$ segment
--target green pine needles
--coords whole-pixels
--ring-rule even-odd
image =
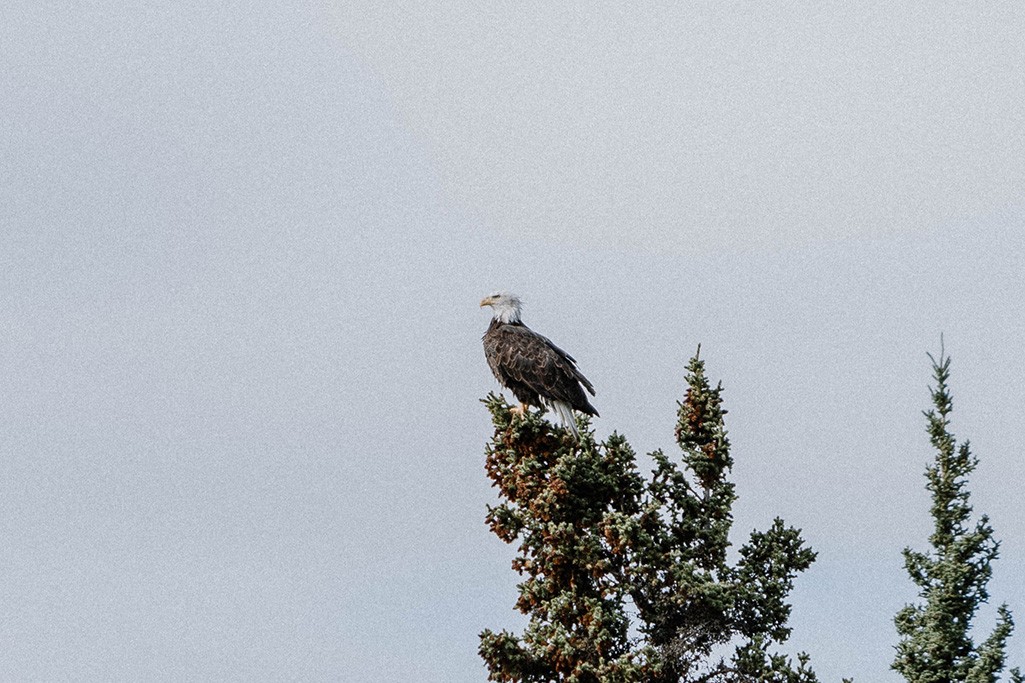
[[[931,552],[925,553],[904,549],[905,566],[924,603],[906,605],[895,617],[896,628],[901,638],[892,667],[911,683],[995,683],[1005,664],[1005,645],[1014,628],[1011,614],[1006,605],[999,606],[996,627],[982,643],[976,644],[971,635],[973,620],[979,607],[989,599],[987,585],[992,573],[991,564],[998,556],[999,544],[985,514],[973,523],[967,486],[968,476],[978,464],[966,441],[958,445],[949,429],[952,400],[948,387],[950,360],[942,351],[938,361],[930,355],[936,386],[931,392],[933,408],[925,412],[931,444],[936,450],[935,461],[926,468],[927,488],[932,495],[933,532],[929,538]],[[1010,672],[1010,680],[1016,683],[1024,681],[1021,673],[1015,669]]]
[[[681,452],[673,458],[660,451],[650,454],[656,466],[650,479],[639,474],[634,450],[616,433],[600,444],[582,417],[579,442],[535,413],[517,417],[503,399],[491,394],[486,400],[496,431],[487,449],[487,472],[503,500],[488,511],[487,522],[499,539],[520,545],[512,567],[522,576],[516,608],[530,618],[523,634],[483,631],[479,648],[493,682],[629,683],[722,683],[747,682],[812,683],[817,680],[803,653],[796,663],[773,650],[790,636],[788,596],[796,576],[816,558],[796,530],[777,518],[766,532],[753,532],[732,563],[727,556],[736,490],[728,478],[732,464],[719,385],[711,388],[702,362],[696,354],[687,367],[687,393],[679,408],[675,436]]]

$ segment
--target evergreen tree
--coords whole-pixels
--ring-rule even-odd
[[[995,539],[987,516],[983,515],[973,525],[967,485],[968,476],[978,464],[966,441],[958,445],[949,428],[952,399],[948,389],[950,358],[942,352],[938,361],[930,355],[936,386],[931,392],[933,408],[925,412],[931,444],[936,451],[935,461],[926,468],[927,488],[932,495],[931,513],[935,525],[929,539],[932,550],[928,553],[904,549],[905,566],[924,603],[906,605],[895,617],[896,628],[901,638],[892,667],[911,683],[994,683],[1005,666],[1005,645],[1013,629],[1012,615],[1005,604],[999,607],[996,627],[982,643],[976,644],[971,635],[973,620],[980,605],[989,600],[987,585],[992,573],[991,564],[998,556],[999,543]],[[1011,670],[1011,680],[1020,683],[1024,679],[1018,670]]]
[[[497,429],[487,449],[487,471],[504,501],[488,511],[487,520],[494,533],[508,543],[520,542],[513,568],[523,576],[516,607],[531,619],[523,634],[482,632],[480,650],[492,681],[591,683],[637,682],[710,683],[758,682],[812,683],[817,680],[802,654],[795,663],[771,649],[789,637],[787,599],[795,575],[808,567],[815,557],[796,531],[777,518],[767,532],[753,532],[733,565],[727,559],[735,490],[727,476],[732,466],[719,385],[712,389],[697,354],[688,365],[688,390],[678,412],[676,440],[683,453],[678,462],[659,451],[651,454],[656,466],[650,480],[638,474],[635,454],[623,437],[615,434],[598,444],[584,419],[579,443],[534,413],[516,417],[504,400],[492,394],[485,400]]]

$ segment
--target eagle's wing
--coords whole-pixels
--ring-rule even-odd
[[[574,359],[546,338],[534,332],[525,326],[515,325],[505,325],[498,332],[495,347],[495,362],[509,378],[526,386],[542,397],[550,400],[566,402],[575,409],[592,414],[597,413],[589,403],[581,385],[594,395],[593,386],[576,367]]]

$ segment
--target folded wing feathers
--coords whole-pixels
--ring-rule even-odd
[[[519,387],[518,394],[523,401],[523,395],[535,394],[534,400],[539,399],[559,416],[561,423],[579,439],[574,409],[597,416],[597,411],[589,403],[584,390],[595,396],[594,387],[578,369],[573,358],[546,338],[523,325],[505,324],[489,330],[485,338],[485,347],[491,367],[497,378],[511,388]]]
[[[558,400],[564,402],[572,408],[580,410],[591,408],[580,386],[582,385],[591,395],[595,394],[593,386],[577,368],[572,357],[543,336],[533,332],[524,326],[515,328],[516,340],[511,346],[517,349],[515,361],[517,377],[531,386],[533,390],[553,401]]]

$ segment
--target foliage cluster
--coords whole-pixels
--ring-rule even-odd
[[[732,464],[720,388],[710,386],[702,362],[696,355],[688,365],[686,397],[679,407],[675,435],[681,454],[674,459],[659,451],[650,454],[656,466],[650,479],[638,474],[635,452],[618,433],[599,444],[584,420],[578,442],[537,414],[514,415],[503,399],[491,394],[486,401],[496,428],[487,450],[486,470],[504,501],[488,510],[487,521],[493,532],[506,542],[520,542],[514,567],[523,577],[516,607],[531,619],[523,634],[483,632],[480,650],[493,681],[565,681],[569,683],[647,681],[709,683],[749,680],[810,683],[816,680],[803,655],[795,663],[771,650],[790,636],[788,596],[795,575],[809,566],[815,557],[795,529],[776,519],[767,531],[752,533],[733,563],[728,556],[735,489],[728,477]]]

